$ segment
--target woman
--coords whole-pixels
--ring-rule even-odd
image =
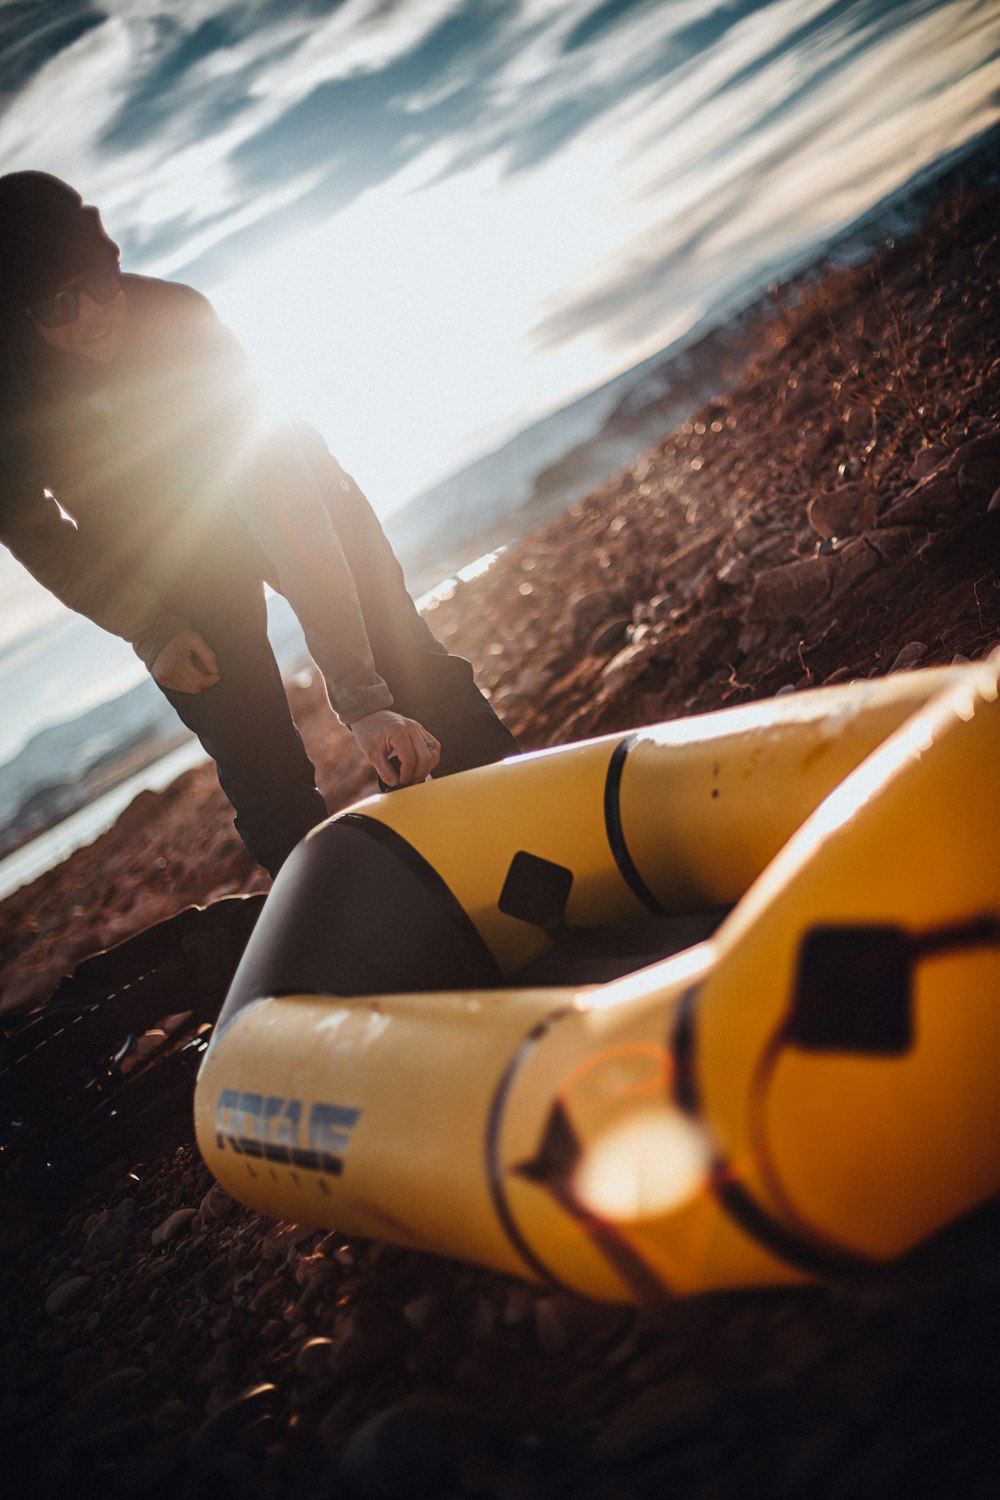
[[[273,875],[303,834],[327,815],[266,638],[265,581],[288,597],[327,685],[330,700],[386,786],[405,785],[501,759],[518,748],[475,685],[469,663],[449,654],[427,629],[407,593],[401,570],[366,499],[308,426],[262,427],[244,353],[202,296],[186,286],[120,273],[118,251],[93,209],[71,187],[42,172],[18,172],[0,178],[0,321],[5,382],[0,407],[0,538],[39,581],[70,607],[130,641],[174,707],[217,763],[220,781],[236,811],[236,826],[254,857]]]

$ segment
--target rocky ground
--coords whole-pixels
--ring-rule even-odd
[[[0,1422],[9,1492],[18,1496],[305,1497],[481,1496],[504,1500],[751,1496],[993,1496],[1000,1475],[997,1212],[989,1209],[868,1284],[702,1297],[639,1312],[600,1307],[481,1271],[264,1219],[229,1202],[201,1166],[183,1110],[156,1134],[57,1195],[8,1194],[0,1233],[3,1285]],[[949,198],[917,239],[785,292],[755,334],[750,374],[624,472],[434,608],[432,628],[474,661],[481,681],[526,746],[549,744],[804,687],[983,655],[1000,641],[1000,219],[997,196]],[[192,903],[267,886],[243,854],[208,766],[159,794],[145,793],[99,841],[0,906],[6,1009],[39,1003],[76,960]],[[291,691],[332,808],[367,790],[367,774],[311,684]]]

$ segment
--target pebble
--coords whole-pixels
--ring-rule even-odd
[[[45,1310],[50,1317],[59,1317],[64,1315],[77,1305],[93,1284],[93,1279],[87,1275],[79,1275],[64,1281],[48,1294],[45,1303]]]
[[[197,1209],[191,1208],[178,1208],[151,1232],[151,1244],[156,1248],[170,1243],[187,1229],[196,1215]]]
[[[845,537],[865,529],[874,520],[874,497],[870,489],[859,483],[843,485],[814,497],[807,506],[807,516],[815,532],[822,538]]]
[[[331,1356],[334,1348],[333,1341],[327,1337],[313,1337],[301,1346],[295,1358],[294,1364],[297,1373],[311,1379],[327,1373],[331,1365]]]
[[[127,1366],[116,1369],[79,1392],[72,1402],[73,1411],[79,1419],[110,1413],[115,1415],[139,1393],[147,1378],[147,1372],[139,1366]]]
[[[560,1353],[568,1347],[569,1339],[566,1322],[553,1298],[549,1296],[544,1296],[537,1299],[534,1304],[534,1317],[536,1334],[539,1346],[545,1354],[550,1355]]]
[[[477,1298],[470,1324],[470,1331],[473,1338],[482,1341],[486,1341],[494,1335],[498,1320],[498,1309],[495,1301],[491,1297],[481,1296]]]
[[[533,1305],[533,1294],[527,1286],[522,1284],[515,1284],[509,1288],[504,1304],[503,1313],[503,1321],[507,1326],[512,1327],[521,1323],[530,1317]]]
[[[125,1198],[112,1209],[89,1219],[84,1226],[85,1243],[80,1255],[81,1265],[88,1267],[100,1261],[111,1258],[127,1248],[133,1236],[136,1214],[136,1205],[133,1198]]]
[[[406,1303],[402,1310],[404,1318],[411,1326],[419,1331],[425,1330],[440,1316],[442,1309],[442,1302],[440,1297],[433,1293],[427,1293]]]
[[[888,668],[889,673],[913,668],[923,659],[927,652],[927,645],[918,641],[911,641],[900,650]]]
[[[225,1448],[234,1443],[238,1436],[273,1411],[277,1393],[275,1385],[269,1382],[261,1382],[220,1403],[218,1407],[200,1426],[192,1439],[189,1450],[189,1458],[196,1463],[213,1458],[220,1448]]]
[[[359,1493],[371,1500],[414,1500],[414,1496],[443,1497],[460,1493],[459,1484],[463,1467],[477,1452],[490,1457],[496,1440],[494,1428],[443,1398],[416,1396],[374,1415],[353,1434],[345,1446],[339,1463],[340,1473]]]
[[[829,585],[830,557],[816,554],[763,572],[757,576],[746,614],[747,622],[755,622],[769,620],[780,621],[805,614],[825,596]]]
[[[238,1207],[237,1203],[216,1182],[208,1191],[201,1200],[198,1209],[198,1217],[203,1224],[228,1218]]]
[[[156,1430],[163,1433],[177,1432],[194,1425],[198,1417],[196,1409],[188,1403],[176,1397],[170,1397],[154,1410],[151,1419],[153,1425]]]

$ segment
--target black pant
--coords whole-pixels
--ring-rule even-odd
[[[200,632],[216,654],[220,675],[218,684],[195,695],[163,690],[185,724],[193,730],[217,765],[220,783],[236,811],[236,828],[251,854],[273,875],[302,837],[328,814],[315,782],[314,769],[295,726],[267,634],[263,582],[268,576],[268,561],[238,519],[227,515],[216,527],[197,561],[167,600]],[[428,629],[408,594],[401,569],[366,498],[352,482],[342,487],[343,473],[321,446],[310,457],[354,578],[376,668],[393,694],[395,710],[422,723],[441,743],[441,757],[434,776],[444,776],[516,754],[519,747],[476,686],[469,662],[450,654]]]

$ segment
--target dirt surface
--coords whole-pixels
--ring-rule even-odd
[[[752,1496],[993,1496],[1000,1471],[997,1213],[990,1208],[869,1283],[701,1297],[638,1311],[602,1307],[474,1269],[264,1219],[228,1201],[200,1163],[184,1110],[155,1135],[56,1195],[9,1194],[0,1230],[3,1284],[0,1424],[10,1494],[174,1497],[483,1496],[498,1499]],[[755,331],[750,374],[627,470],[431,611],[432,628],[466,656],[525,746],[551,744],[805,687],[983,655],[1000,642],[1000,218],[997,199],[950,198],[917,239],[777,297],[772,319]],[[209,766],[160,793],[144,793],[105,836],[0,905],[5,1007],[39,1004],[76,960],[192,903],[267,887],[240,847]],[[314,686],[293,688],[294,703],[332,809],[368,790],[366,772]]]

